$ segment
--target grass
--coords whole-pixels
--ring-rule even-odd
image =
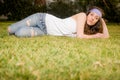
[[[108,39],[82,39],[66,37],[45,36],[30,38],[18,38],[14,36],[9,36],[7,32],[7,26],[8,26],[14,22],[0,22],[0,80],[120,80],[120,25],[114,24],[115,23],[109,24],[111,23],[107,24],[110,34],[110,38]]]

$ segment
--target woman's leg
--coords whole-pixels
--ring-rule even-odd
[[[36,26],[39,20],[40,16],[38,16],[42,13],[36,13],[34,14],[29,16],[13,24],[8,27],[8,32],[11,34],[15,33],[18,29],[24,26],[25,27],[32,27]]]
[[[18,37],[27,37],[40,36],[45,35],[45,33],[37,27],[29,27],[23,26],[25,27],[22,27],[15,32],[15,35]]]

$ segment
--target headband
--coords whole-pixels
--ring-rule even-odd
[[[102,17],[102,15],[101,11],[95,8],[91,10],[90,11],[90,12],[94,12],[95,13],[98,15],[100,16],[98,17]]]

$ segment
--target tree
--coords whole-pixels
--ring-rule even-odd
[[[41,6],[46,5],[46,0],[34,0],[35,5],[40,5]]]
[[[9,17],[7,18],[10,20],[18,20],[22,19],[27,16],[36,12],[45,12],[46,8],[45,6],[41,5],[41,6],[34,4],[34,0],[4,0],[4,3],[0,3],[2,4],[2,8],[0,8],[1,12],[2,10],[1,14],[3,14]]]
[[[49,6],[47,0],[0,0],[0,15],[4,14],[4,15],[8,16],[8,19],[13,20],[18,20],[23,18],[31,14],[38,12],[47,12],[62,18],[70,16],[76,13],[84,11],[85,12],[90,8],[88,7],[95,6],[101,7],[104,11],[106,15],[103,17],[106,18],[108,21],[113,22],[118,22],[119,24],[120,20],[120,0],[50,0],[48,1],[53,1]],[[47,5],[47,10],[46,8]]]

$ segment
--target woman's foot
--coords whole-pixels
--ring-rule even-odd
[[[9,33],[11,32],[9,26],[8,29],[8,35],[14,35],[14,33]]]

